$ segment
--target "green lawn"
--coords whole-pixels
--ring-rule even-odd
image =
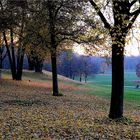
[[[110,98],[111,90],[111,74],[97,74],[99,75],[89,77],[89,84],[87,86],[92,89],[94,90],[89,90],[88,94],[98,95],[99,96],[103,96],[109,98]],[[133,102],[135,104],[140,104],[140,88],[138,89],[135,88],[135,84],[134,81],[136,80],[140,80],[136,75],[135,72],[125,72],[125,93],[124,95],[125,101]]]
[[[107,85],[111,85],[111,74],[99,74],[95,76],[90,76],[88,79],[89,82],[94,82],[98,84]],[[134,81],[136,80],[140,80],[140,78],[137,77],[135,73],[136,72],[125,72],[124,81],[125,79],[125,86],[135,86]]]

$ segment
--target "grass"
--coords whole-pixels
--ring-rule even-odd
[[[98,75],[88,77],[88,84],[86,86],[91,90],[89,90],[84,94],[97,95],[95,96],[100,96],[110,99],[111,91],[111,74],[96,74]],[[124,80],[125,84],[124,93],[124,98],[126,102],[130,102],[136,105],[140,105],[140,89],[136,89],[136,84],[133,82],[136,80],[140,80],[136,75],[136,73],[134,72],[125,72],[125,78],[124,76],[125,82]]]
[[[111,74],[98,74],[94,76],[91,76],[88,78],[89,82],[96,82],[97,84],[106,85],[111,85]],[[134,81],[136,80],[140,80],[140,78],[137,77],[135,72],[125,72],[124,78],[125,86],[135,86]]]
[[[85,93],[87,94],[99,96],[106,97],[104,98],[110,99],[111,93],[111,86],[107,86],[96,84],[90,84],[86,86],[91,89],[87,92]],[[140,105],[140,89],[130,88],[131,87],[126,87],[124,90],[124,99],[126,102],[130,102],[136,105]]]
[[[86,93],[95,95],[99,96],[102,96],[108,98],[110,98],[111,92],[111,74],[97,74],[99,75],[89,77],[89,84],[87,86],[92,89],[88,92]],[[140,89],[136,89],[135,86],[136,86],[134,82],[136,80],[140,80],[136,75],[135,72],[125,72],[125,79],[124,98],[126,102],[132,102],[133,104],[140,105]]]

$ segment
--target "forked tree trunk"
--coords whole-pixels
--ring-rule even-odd
[[[114,26],[110,25],[98,6],[94,0],[89,0],[89,1],[96,11],[97,13],[100,17],[105,27],[110,33],[112,40],[112,88],[111,101],[109,117],[113,119],[115,119],[123,117],[123,106],[124,86],[124,54],[125,40],[128,33],[130,29],[132,29],[133,24],[136,20],[140,13],[140,9],[138,8],[136,8],[133,12],[130,10],[138,4],[139,7],[140,1],[139,2],[136,0],[132,0],[131,2],[128,0],[112,0],[112,9],[114,22]]]
[[[112,46],[112,85],[111,102],[109,116],[110,118],[115,119],[123,117],[123,105],[124,89],[124,51],[125,41],[125,37],[123,38],[124,37],[120,37],[116,36],[118,37],[113,37],[113,41],[111,42],[114,42]],[[115,40],[117,41],[114,41]]]
[[[7,51],[8,56],[11,69],[12,77],[13,80],[16,80],[16,70],[14,68],[12,59],[9,47],[6,35],[5,30],[3,33],[3,36],[5,44]]]
[[[5,45],[7,50],[7,54],[8,56],[11,69],[12,77],[13,80],[21,80],[22,78],[22,74],[23,62],[24,56],[24,52],[22,49],[23,53],[22,51],[23,54],[20,54],[21,52],[18,53],[17,64],[16,64],[15,49],[14,51],[13,40],[13,35],[12,30],[10,30],[11,32],[11,53],[10,50],[7,39],[5,31],[3,32],[4,42],[5,40]]]
[[[58,88],[58,84],[57,71],[57,62],[56,49],[54,50],[52,50],[51,55],[51,59],[52,63],[51,61],[52,65],[52,79],[53,81],[52,80],[53,84],[53,96],[58,96],[59,93]]]

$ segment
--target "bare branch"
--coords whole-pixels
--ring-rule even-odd
[[[63,5],[63,1],[62,1],[59,7],[56,9],[55,16],[56,17],[59,11],[62,7]]]
[[[130,12],[130,16],[136,15],[140,13],[140,8],[135,11],[131,13]]]
[[[128,25],[128,29],[127,27],[128,30],[131,29],[133,24],[140,13],[140,12],[137,12],[132,18]]]
[[[104,24],[105,28],[107,28],[109,31],[111,28],[111,27],[109,23],[107,21],[103,14],[100,10],[99,8],[93,0],[89,0],[89,1],[96,11],[98,15],[99,15],[101,19]]]
[[[134,0],[130,3],[130,7],[134,5],[138,0]]]

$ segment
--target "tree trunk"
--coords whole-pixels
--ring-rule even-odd
[[[5,44],[7,51],[8,56],[11,69],[12,77],[13,80],[21,80],[22,78],[23,61],[24,57],[24,53],[23,49],[19,49],[18,51],[17,62],[17,66],[16,64],[16,60],[14,47],[13,40],[13,32],[11,28],[10,32],[11,40],[11,53],[10,51],[6,35],[6,34],[5,30],[3,33],[3,37],[5,42]]]
[[[72,79],[74,80],[75,79],[75,75],[73,73]]]
[[[34,54],[32,49],[30,53],[31,54],[27,57],[28,59],[28,70],[32,70],[33,72],[35,65],[34,58]]]
[[[15,81],[16,79],[16,63],[15,52],[13,38],[13,30],[11,28],[10,30],[11,44],[10,43],[11,47],[12,61],[12,65],[13,69],[12,67],[13,71],[13,77]]]
[[[124,88],[124,51],[125,41],[125,37],[117,37],[119,36],[115,37],[115,43],[113,43],[112,48],[112,87],[111,100],[109,116],[110,118],[115,119],[123,117],[123,104]],[[114,37],[112,37],[112,42],[114,42]],[[121,43],[121,47],[120,45]]]
[[[51,54],[52,68],[52,73],[53,87],[53,96],[58,96],[59,93],[58,88],[58,84],[57,71],[57,62],[56,49],[52,50]]]
[[[57,53],[56,55],[57,47],[56,39],[55,36],[56,38],[55,29],[55,17],[52,15],[54,15],[54,11],[52,10],[54,10],[51,2],[48,3],[48,8],[50,9],[48,9],[50,21],[50,36],[51,44],[50,42],[51,48],[51,55],[52,71],[52,78],[53,82],[52,80],[53,84],[52,82],[53,90],[53,96],[57,96],[59,95],[58,86],[57,70]]]
[[[81,77],[79,77],[79,81],[82,82],[82,75],[81,72],[79,76]]]
[[[0,78],[1,80],[2,70],[2,53],[0,51]]]
[[[72,79],[72,68],[71,63],[70,61],[69,68],[69,78]]]
[[[3,60],[2,56],[2,52],[0,50],[0,69],[2,69],[2,58]]]
[[[23,68],[24,54],[21,55],[20,53],[21,57],[20,55],[19,60],[17,65],[17,69],[16,80],[22,80],[22,76]]]
[[[87,83],[87,74],[85,72],[85,83]]]
[[[13,80],[16,80],[16,70],[13,64],[13,61],[12,60],[10,51],[7,39],[5,31],[3,32],[3,36],[5,43],[6,47],[8,56],[11,69],[12,77]]]
[[[43,60],[41,60],[37,57],[36,57],[34,62],[35,72],[42,73],[43,64]]]
[[[31,57],[30,59],[30,55],[28,58],[28,70],[29,70],[33,71],[34,69],[34,61]]]

